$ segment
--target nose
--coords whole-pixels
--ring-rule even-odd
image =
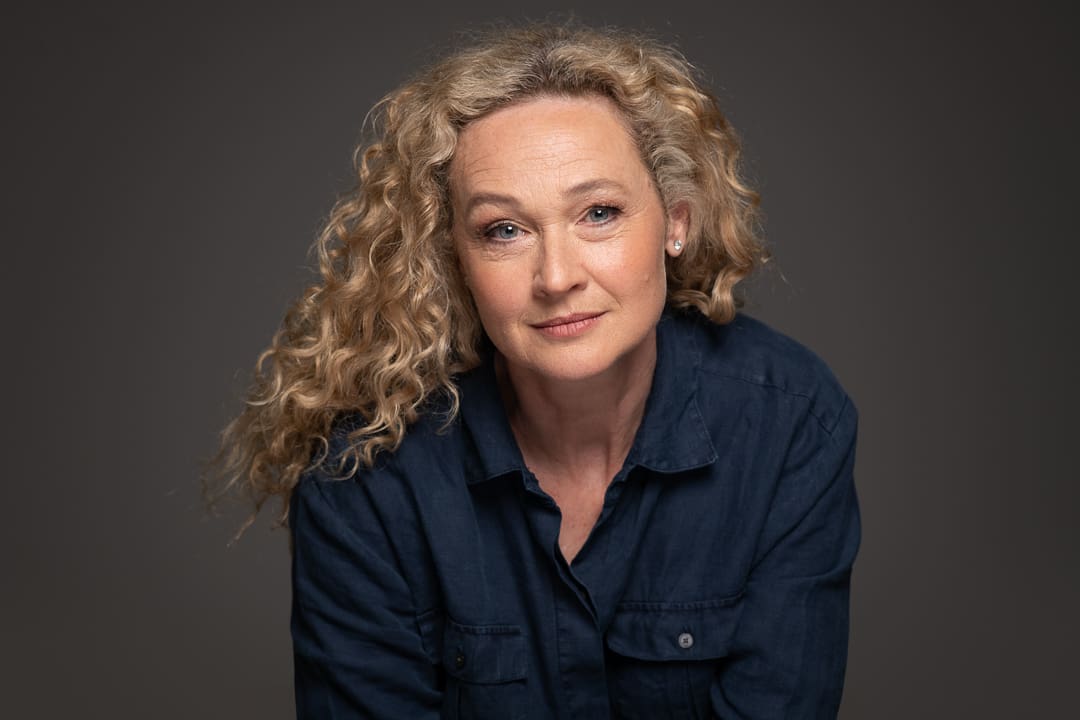
[[[570,233],[556,231],[544,233],[542,242],[538,244],[538,258],[533,282],[535,292],[539,295],[548,296],[561,294],[584,287],[587,277],[580,239],[573,237]]]

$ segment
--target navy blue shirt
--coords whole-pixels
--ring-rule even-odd
[[[354,718],[642,718],[833,718],[839,706],[847,651],[849,580],[860,532],[853,477],[857,411],[826,366],[805,348],[745,315],[722,327],[693,312],[666,312],[659,324],[657,365],[641,425],[624,465],[609,485],[599,520],[570,565],[559,551],[560,510],[526,466],[504,414],[491,358],[460,379],[461,413],[446,427],[446,415],[432,411],[411,427],[400,449],[348,480],[334,480],[327,469],[307,474],[295,489],[289,518],[293,537],[293,634],[297,717],[324,720]],[[343,450],[347,418],[330,446],[333,454]]]

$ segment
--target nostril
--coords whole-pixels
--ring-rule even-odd
[[[557,241],[545,245],[542,250],[534,280],[535,285],[539,292],[550,294],[565,292],[584,285],[587,274],[574,248],[570,247],[561,247],[562,243]]]

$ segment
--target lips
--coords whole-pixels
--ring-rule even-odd
[[[577,336],[591,328],[604,313],[600,312],[579,312],[548,319],[531,326],[551,338],[568,338]]]
[[[533,327],[540,328],[550,328],[565,325],[569,325],[593,319],[598,317],[604,313],[601,312],[595,312],[591,313],[575,313],[546,320],[542,322],[533,324]]]

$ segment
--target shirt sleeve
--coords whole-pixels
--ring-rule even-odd
[[[844,681],[848,641],[850,573],[860,540],[860,523],[853,478],[857,420],[855,408],[847,398],[832,428],[808,413],[790,448],[766,518],[743,600],[744,605],[729,660],[715,678],[711,692],[714,716],[725,720],[769,718],[836,718]]]
[[[298,720],[343,720],[357,718],[438,718],[441,701],[435,668],[424,649],[409,587],[403,578],[382,523],[360,483],[353,480],[328,480],[306,477],[293,491],[289,519],[293,547],[291,632],[293,637],[296,711]]]

